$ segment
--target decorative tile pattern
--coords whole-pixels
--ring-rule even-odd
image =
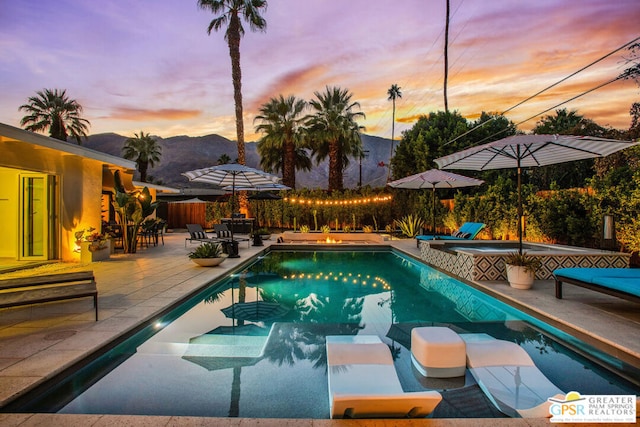
[[[504,313],[475,295],[473,290],[467,286],[461,286],[459,282],[439,272],[431,272],[427,269],[422,269],[420,285],[424,288],[430,291],[436,292],[444,296],[453,303],[455,307],[455,311],[470,321],[504,321],[505,317]]]
[[[429,264],[467,280],[476,281],[506,281],[506,271],[504,265],[506,254],[474,254],[447,252],[431,247],[428,241],[420,241],[420,248],[421,258]],[[574,267],[623,268],[629,265],[629,254],[594,250],[592,253],[587,251],[582,253],[568,254],[529,254],[541,258],[542,266],[536,273],[536,279],[541,280],[553,279],[553,271],[559,268]]]

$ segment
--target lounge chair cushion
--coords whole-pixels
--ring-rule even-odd
[[[601,286],[635,295],[640,297],[640,269],[632,268],[562,268],[554,271],[554,275],[571,279],[578,280],[583,282]]]
[[[404,393],[397,375],[389,348],[376,336],[326,336],[330,413],[332,418],[413,417],[423,417],[431,413],[443,397],[436,391]]]
[[[486,226],[484,223],[466,222],[461,226],[459,230],[455,231],[450,235],[420,235],[416,236],[417,241],[424,240],[473,240],[480,232]]]

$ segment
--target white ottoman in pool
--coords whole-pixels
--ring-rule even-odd
[[[465,374],[466,364],[466,346],[464,341],[457,333],[446,327],[419,327],[412,329],[411,335],[411,345],[412,361],[417,370],[425,377],[440,378],[448,378],[461,376]]]

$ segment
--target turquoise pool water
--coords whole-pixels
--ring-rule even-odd
[[[640,394],[639,388],[572,351],[555,338],[572,339],[440,272],[392,251],[344,251],[290,252],[274,251],[260,258],[241,271],[213,284],[191,300],[60,383],[57,387],[21,409],[36,412],[209,416],[215,417],[302,418],[328,418],[329,412],[324,336],[343,334],[375,334],[390,346],[404,391],[438,389],[452,402],[473,401],[473,405],[444,404],[434,413],[435,417],[466,417],[500,416],[483,398],[470,376],[448,380],[426,380],[417,375],[410,363],[410,329],[422,325],[446,325],[459,332],[480,332],[519,343],[530,355],[541,371],[562,390],[591,394]]]

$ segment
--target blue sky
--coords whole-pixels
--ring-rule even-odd
[[[205,33],[213,14],[198,8],[196,0],[152,0],[126,1],[42,0],[35,2],[0,0],[0,91],[0,121],[17,127],[23,114],[17,108],[43,87],[64,89],[84,107],[84,115],[91,123],[90,133],[114,132],[131,136],[139,130],[161,136],[218,134],[235,140],[234,108],[228,49],[221,33]],[[391,137],[391,105],[386,92],[393,83],[401,86],[402,98],[397,101],[396,137],[413,124],[419,115],[443,109],[443,57],[445,0],[271,0],[264,15],[268,24],[266,33],[247,33],[241,43],[246,140],[255,140],[253,119],[260,105],[272,97],[292,94],[307,100],[327,85],[348,88],[368,118],[361,122],[367,134]],[[451,0],[449,107],[474,120],[482,111],[505,111],[513,105],[639,36],[640,6],[636,0],[573,0],[509,1]],[[629,128],[631,103],[639,101],[639,87],[632,81],[616,82],[562,106],[603,124],[623,129]],[[625,67],[622,51],[506,115],[517,123],[617,76]],[[534,126],[537,118],[519,125],[525,131]]]

